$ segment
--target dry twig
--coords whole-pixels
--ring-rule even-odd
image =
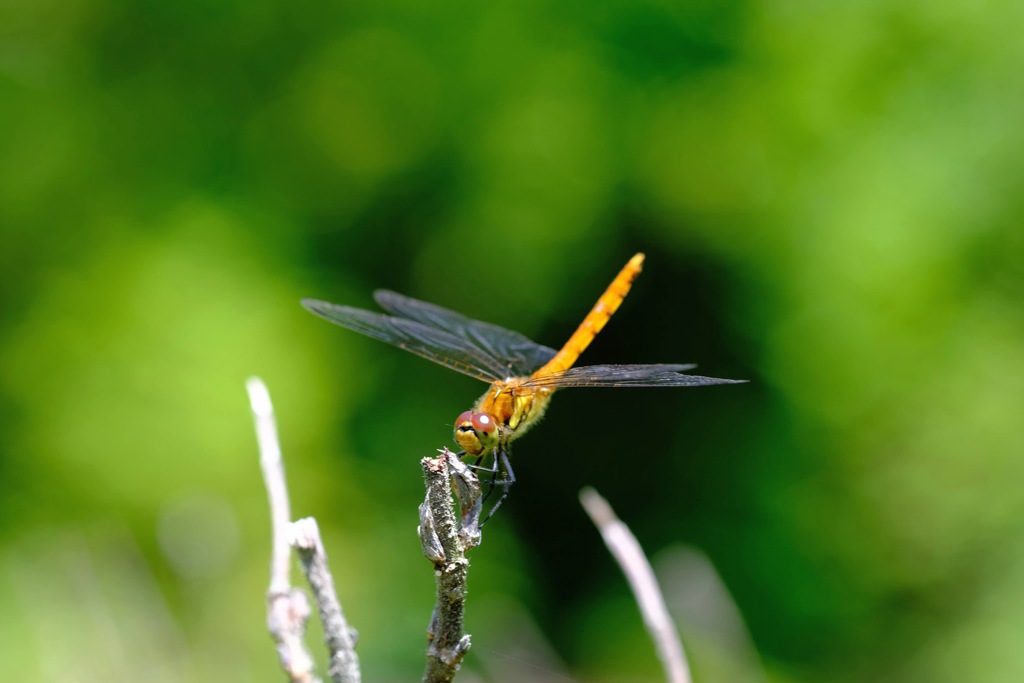
[[[479,493],[478,482],[473,493],[474,474],[453,464],[460,462],[445,448],[439,458],[425,458],[421,461],[427,489],[425,501],[420,509],[420,532],[425,554],[433,562],[437,579],[437,601],[428,634],[427,666],[423,678],[424,683],[449,683],[454,677],[470,644],[470,636],[462,632],[469,561],[465,557],[466,550],[479,542],[478,519],[471,517],[459,525],[455,514],[449,468],[455,469],[456,483],[463,506],[479,515],[479,509],[476,504]]]
[[[643,620],[655,644],[656,650],[665,670],[669,683],[691,683],[691,677],[679,633],[669,614],[653,571],[638,541],[625,524],[617,518],[609,503],[592,488],[585,488],[580,493],[581,503],[600,532],[607,546],[621,567],[633,592],[641,612]]]
[[[303,570],[314,594],[324,629],[324,637],[330,656],[328,674],[335,683],[360,683],[361,679],[358,657],[355,652],[357,634],[347,623],[338,600],[330,571],[327,564],[327,558],[315,519],[307,518],[294,522],[290,527],[290,543],[298,552]]]
[[[304,641],[305,626],[310,614],[310,607],[305,593],[290,586],[290,572],[291,552],[287,536],[290,522],[290,507],[283,465],[272,405],[266,387],[260,379],[253,377],[246,384],[254,419],[260,455],[260,463],[268,496],[272,527],[272,551],[270,579],[267,595],[267,624],[277,650],[281,666],[293,683],[320,683],[314,672],[314,662]]]

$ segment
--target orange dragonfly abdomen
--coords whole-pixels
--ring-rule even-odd
[[[570,369],[619,307],[631,288],[632,284],[641,271],[644,260],[644,253],[638,253],[626,264],[600,297],[579,327],[551,360],[533,373],[532,377],[557,373]]]

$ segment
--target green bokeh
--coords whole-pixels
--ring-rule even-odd
[[[280,681],[263,622],[269,526],[243,381],[252,374],[266,379],[277,408],[296,514],[319,518],[369,681],[413,680],[419,675],[434,581],[414,533],[421,486],[417,460],[449,442],[451,420],[482,392],[482,385],[317,320],[297,306],[302,295],[370,307],[372,289],[386,286],[511,328],[556,347],[633,252],[647,252],[647,265],[630,298],[585,358],[590,362],[699,362],[703,373],[751,379],[751,384],[685,391],[567,391],[514,453],[519,481],[473,557],[468,625],[475,638],[466,673],[489,681],[540,678],[530,665],[597,682],[661,680],[626,586],[575,501],[579,487],[594,484],[613,504],[660,564],[700,681],[1019,681],[1024,675],[1024,495],[1024,437],[1016,421],[1024,412],[1024,89],[1023,6],[1010,2],[684,3],[177,3],[46,0],[0,4],[0,673],[8,680]]]

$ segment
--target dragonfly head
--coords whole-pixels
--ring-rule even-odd
[[[465,411],[456,419],[454,439],[469,455],[478,456],[492,449],[498,445],[498,424],[494,417],[486,413],[469,411]]]

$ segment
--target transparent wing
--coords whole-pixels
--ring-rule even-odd
[[[531,387],[561,388],[570,387],[643,387],[666,386],[700,386],[718,384],[742,383],[747,380],[723,379],[683,374],[683,370],[692,369],[695,365],[666,364],[634,365],[598,365],[577,367],[561,372],[531,377],[524,385]]]
[[[556,354],[556,350],[536,343],[519,333],[491,324],[471,319],[461,314],[430,303],[415,299],[387,290],[376,290],[373,297],[383,309],[400,318],[405,318],[460,337],[501,365],[504,369],[503,380],[509,376],[528,376],[541,367]]]
[[[387,343],[420,356],[456,371],[489,383],[504,378],[508,367],[463,337],[415,320],[391,316],[314,299],[302,299],[302,305],[309,311],[333,323]]]

